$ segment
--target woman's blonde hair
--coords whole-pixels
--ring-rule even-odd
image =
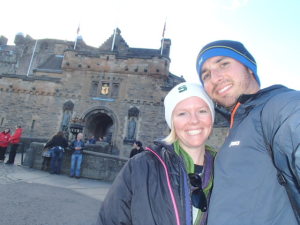
[[[163,141],[164,141],[168,144],[170,145],[177,141],[178,137],[177,137],[173,123],[172,122],[171,129],[171,130],[168,136],[163,139]]]

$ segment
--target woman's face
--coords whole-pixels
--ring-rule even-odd
[[[9,133],[10,131],[10,129],[5,129],[4,131],[5,133]]]
[[[199,148],[199,147],[203,146],[211,133],[213,124],[212,121],[212,116],[210,110],[208,106],[201,98],[197,97],[190,97],[178,103],[175,108],[172,115],[175,132],[177,136],[182,147],[185,149]]]

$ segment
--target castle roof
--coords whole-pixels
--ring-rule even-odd
[[[54,55],[56,54],[52,55],[42,64],[40,65],[36,68],[36,71],[41,71],[48,72],[46,71],[53,72],[62,72],[61,69],[61,67],[63,59],[63,55]]]
[[[112,35],[99,47],[100,52],[112,51],[116,53],[118,58],[128,57],[131,58],[149,58],[157,56],[157,57],[161,56],[161,49],[157,49],[137,48],[130,48],[129,46],[121,35],[121,30],[118,28],[116,28]],[[164,54],[164,57],[168,57],[169,55]],[[171,41],[168,39],[164,39],[169,41]],[[113,46],[113,51],[112,49]]]

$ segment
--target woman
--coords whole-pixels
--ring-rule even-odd
[[[61,131],[60,130],[57,134],[52,137],[50,141],[46,144],[44,148],[50,148],[51,154],[51,162],[50,166],[51,168],[50,173],[53,174],[60,174],[62,161],[63,157],[64,150],[68,147],[68,143],[65,137],[64,138],[64,133]]]
[[[10,130],[11,129],[7,128],[2,132],[0,134],[0,162],[4,162],[6,151],[9,144],[9,140],[11,136],[10,134]]]
[[[97,225],[125,225],[129,224],[136,225],[144,224],[151,225],[179,225],[206,224],[208,199],[210,195],[210,190],[212,186],[212,169],[215,152],[205,144],[212,131],[214,116],[214,108],[213,104],[200,85],[191,83],[181,83],[172,89],[165,98],[164,102],[165,110],[165,118],[168,125],[171,129],[170,134],[162,141],[155,141],[156,147],[152,149],[146,148],[144,152],[139,154],[128,161],[116,178],[101,207],[98,218]]]
[[[131,158],[137,154],[143,152],[144,150],[142,146],[142,142],[140,141],[134,141],[133,146],[133,148],[130,153],[130,158]]]

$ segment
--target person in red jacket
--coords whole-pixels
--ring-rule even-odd
[[[5,154],[7,149],[7,147],[9,144],[9,140],[11,136],[10,134],[10,130],[11,129],[7,128],[2,132],[0,134],[0,162],[3,162],[5,158]]]
[[[10,137],[9,141],[11,145],[10,153],[9,154],[9,158],[6,164],[14,164],[14,162],[16,154],[17,149],[19,145],[23,129],[22,131],[22,129],[20,125],[17,125],[14,134]]]

